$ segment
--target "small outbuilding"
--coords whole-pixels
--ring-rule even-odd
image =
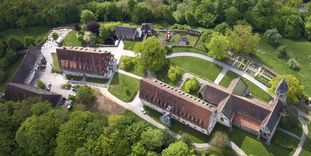
[[[185,37],[181,37],[179,40],[179,45],[184,46],[188,45],[189,43],[188,39]]]

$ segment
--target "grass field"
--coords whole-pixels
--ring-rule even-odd
[[[281,39],[281,44],[287,46],[290,52],[289,53],[289,57],[291,58],[295,58],[299,63],[301,67],[300,71],[294,71],[288,68],[287,61],[288,60],[280,59],[276,56],[276,49],[270,46],[269,44],[262,40],[260,43],[260,47],[259,48],[264,51],[260,51],[254,54],[255,58],[256,58],[262,62],[270,68],[280,74],[292,74],[298,77],[304,86],[304,92],[307,96],[311,97],[311,75],[310,77],[311,69],[311,42],[304,40],[295,40]]]
[[[124,41],[124,48],[125,50],[129,50],[134,51],[134,47],[136,43],[137,43],[139,42],[131,41]]]
[[[133,100],[135,96],[138,91],[139,87],[139,80],[133,78],[122,74],[116,73],[113,78],[108,89],[109,92],[118,98],[125,102],[129,102]]]
[[[242,78],[244,81],[248,86],[252,95],[256,98],[263,101],[267,102],[271,100],[271,96],[263,90],[248,80],[244,78]],[[221,86],[228,87],[231,81],[235,78],[239,77],[238,75],[231,71],[228,71],[227,73],[220,83]]]
[[[309,121],[308,125],[308,129],[309,131],[308,136],[305,141],[304,145],[300,154],[302,156],[310,156],[311,154],[311,122]]]
[[[279,127],[284,129],[288,131],[293,133],[299,137],[300,137],[303,131],[302,126],[298,120],[297,119],[297,123],[291,126],[286,125],[282,122],[280,122]]]
[[[178,47],[180,38],[184,38],[183,37],[187,38],[189,42],[188,46],[194,46],[194,45],[198,39],[198,37],[193,35],[188,34],[184,34],[179,33],[175,34],[174,34],[170,40],[169,45],[177,45]]]
[[[70,46],[81,47],[82,45],[80,41],[78,39],[76,35],[78,33],[74,30],[73,29],[63,41],[62,44],[64,46]]]
[[[9,67],[8,71],[8,75],[6,80],[5,81],[0,83],[0,92],[4,92],[5,88],[6,88],[6,84],[9,83],[14,76],[16,72],[16,71],[22,62],[23,58],[20,58],[16,63]]]
[[[57,59],[57,54],[56,53],[52,53],[53,61],[52,73],[53,72],[58,73],[62,73],[62,71],[59,65],[58,58]]]
[[[47,36],[49,31],[52,29],[49,27],[38,26],[34,26],[32,27],[28,27],[23,29],[21,28],[16,28],[8,29],[1,31],[0,30],[0,35],[7,37],[11,35],[13,35],[17,36],[21,38],[24,38],[26,36],[30,36],[36,38],[43,38]]]
[[[174,47],[170,49],[170,52],[174,53],[183,52],[190,52],[197,53],[205,55],[207,55],[207,53],[201,50],[190,47]]]
[[[297,146],[299,142],[300,141],[277,130],[274,136],[270,145],[268,145],[263,141],[259,139],[245,131],[238,128],[233,128],[233,129],[229,134],[229,138],[241,148],[247,155],[262,156],[276,155],[283,156],[287,156],[292,155]]]
[[[188,57],[175,57],[177,58],[172,58],[170,59],[171,63],[185,70],[195,74],[200,77],[208,80],[213,81],[217,78],[218,74],[220,73],[222,69],[221,67],[217,65],[198,58]]]

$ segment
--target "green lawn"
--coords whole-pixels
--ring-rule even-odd
[[[207,52],[205,52],[202,50],[197,49],[190,47],[174,47],[170,49],[170,52],[174,53],[183,52],[190,52],[197,53],[205,55],[207,55]]]
[[[128,72],[129,72],[142,77],[145,77],[145,72],[141,69],[140,69],[136,63],[135,59],[134,61],[135,58],[132,58],[134,65],[132,68],[127,71]],[[122,62],[124,57],[123,56],[120,58],[120,62]]]
[[[52,29],[48,27],[38,26],[34,26],[32,27],[28,27],[23,29],[21,28],[16,28],[8,29],[0,31],[0,35],[7,37],[11,35],[13,35],[17,36],[21,38],[24,38],[26,36],[30,36],[36,38],[43,38],[47,36],[49,31]]]
[[[279,127],[284,129],[295,134],[299,137],[300,137],[303,131],[302,126],[298,120],[296,121],[298,122],[293,125],[289,127],[290,126],[286,125],[282,122],[280,122]]]
[[[233,129],[229,134],[229,138],[241,148],[246,154],[251,155],[251,154],[255,156],[267,156],[272,155],[283,156],[287,156],[292,155],[300,141],[290,136],[279,131],[276,131],[276,132],[274,136],[270,145],[268,145],[263,141],[243,130],[238,128],[233,128]]]
[[[81,47],[82,45],[80,41],[78,39],[76,35],[78,33],[74,30],[73,29],[63,41],[62,44],[64,46],[70,46]]]
[[[23,58],[20,58],[16,63],[9,67],[8,71],[8,75],[6,80],[5,81],[0,83],[0,92],[4,92],[5,88],[6,88],[6,84],[10,82],[14,76],[16,72],[16,71],[22,62]]]
[[[86,80],[88,82],[101,83],[106,83],[110,80],[109,79],[99,78],[86,77],[85,81]]]
[[[240,76],[235,73],[231,71],[228,71],[221,81],[219,85],[223,86],[224,87],[228,87],[233,79],[237,78],[238,77]]]
[[[190,35],[191,34],[186,34],[176,33],[178,34],[174,34],[170,40],[169,45],[177,45],[178,47],[180,38],[183,38],[184,37],[188,39],[189,43],[187,46],[194,46],[194,45],[198,39],[198,36]]]
[[[58,73],[62,73],[62,71],[59,65],[58,58],[57,59],[57,54],[56,53],[52,53],[53,61],[52,73],[53,72]]]
[[[139,87],[139,80],[136,79],[122,74],[116,73],[113,78],[108,89],[109,92],[118,98],[125,102],[129,102],[133,100],[135,96],[138,91]]]
[[[195,74],[200,77],[211,81],[214,81],[222,70],[222,67],[219,66],[210,62],[198,58],[190,57],[175,57],[177,58],[172,58],[170,59],[171,63],[185,70]]]
[[[264,51],[260,51],[254,54],[254,58],[255,57],[266,65],[273,70],[280,74],[292,74],[298,77],[303,84],[304,86],[304,92],[307,96],[311,96],[311,75],[310,77],[311,69],[311,64],[310,66],[311,58],[311,42],[304,40],[294,40],[282,39],[280,44],[286,45],[289,49],[290,50],[289,55],[291,58],[295,58],[300,64],[301,68],[300,71],[294,71],[288,68],[287,64],[287,60],[277,58],[275,53],[276,50],[263,40],[260,42],[260,46],[259,48]]]
[[[248,86],[252,95],[258,99],[263,101],[267,102],[271,100],[271,96],[266,92],[248,80],[244,78],[242,78],[244,81]],[[228,71],[227,73],[220,83],[221,86],[228,87],[231,81],[235,78],[239,77],[238,75],[231,71]]]
[[[134,47],[136,43],[137,43],[139,42],[131,41],[124,41],[124,48],[125,50],[129,50],[134,51]]]
[[[308,129],[309,131],[308,136],[305,141],[304,145],[300,154],[302,156],[310,156],[311,154],[311,122],[309,121],[308,125]]]

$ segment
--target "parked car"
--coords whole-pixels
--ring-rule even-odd
[[[146,112],[142,106],[140,109],[143,114],[146,114]]]

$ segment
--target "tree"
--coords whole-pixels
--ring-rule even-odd
[[[93,47],[95,46],[97,41],[97,37],[96,34],[92,33],[93,32],[86,31],[84,34],[83,40],[90,46]]]
[[[142,132],[141,137],[141,143],[149,150],[154,150],[160,148],[163,144],[164,139],[164,135],[162,131],[158,129],[150,128],[149,127],[146,131]]]
[[[70,116],[69,121],[64,124],[61,125],[56,141],[57,147],[56,145],[55,155],[57,156],[72,155],[77,149],[81,147],[89,140],[93,140],[99,137],[102,132],[103,128],[106,124],[107,123],[107,119],[105,117],[97,115],[93,113],[89,112],[82,112],[76,111],[70,114]]]
[[[300,37],[303,32],[303,22],[302,18],[298,15],[293,14],[291,15],[290,16],[286,18],[284,31],[284,35],[285,37],[295,39]]]
[[[282,36],[283,35],[279,34],[278,29],[275,28],[273,29],[266,30],[265,34],[264,32],[264,38],[266,38],[271,45],[276,46],[278,43],[279,45],[279,42],[282,37]]]
[[[115,26],[114,25],[110,26],[101,25],[99,29],[99,34],[100,38],[104,41],[106,40],[113,35],[115,34],[113,34],[115,30]]]
[[[135,51],[140,53],[139,57],[138,55],[138,60],[139,64],[142,68],[142,69],[154,72],[160,70],[166,61],[166,57],[167,49],[162,46],[161,45],[159,41],[154,37],[150,37],[152,38],[149,38],[140,43],[137,43],[134,48]]]
[[[182,90],[186,92],[186,93],[197,94],[197,92],[200,88],[200,84],[197,79],[196,77],[193,77],[191,78],[185,81],[187,82],[184,83],[184,87],[183,85]]]
[[[145,5],[143,5],[140,3],[136,5],[132,13],[131,12],[131,17],[132,21],[138,24],[140,24],[144,22],[150,22],[153,18],[152,11]]]
[[[128,71],[134,68],[135,64],[133,60],[134,59],[128,56],[123,56],[119,65],[120,69],[127,71]]]
[[[39,116],[46,113],[50,110],[52,109],[52,107],[50,103],[46,102],[39,102],[37,103],[36,103],[32,106],[31,111],[32,114],[35,115]]]
[[[59,37],[58,33],[54,32],[53,31],[52,36],[53,40],[57,40]]]
[[[299,114],[297,109],[298,108],[296,108],[292,106],[288,106],[284,107],[281,113],[281,117],[282,117],[280,122],[281,122],[282,125],[286,125],[287,127],[291,127],[297,124],[298,122],[299,124],[298,115]]]
[[[173,143],[169,145],[170,146],[162,151],[162,156],[187,156],[185,155],[190,156],[195,155],[193,150],[187,146],[188,145],[181,141],[180,141]]]
[[[243,25],[235,25],[233,30],[227,31],[226,35],[228,38],[230,45],[229,43],[229,48],[231,48],[236,52],[243,52],[248,54],[254,51],[254,49],[258,46],[260,39],[259,34],[255,33],[256,34],[252,33],[252,29],[251,26]]]
[[[306,21],[304,27],[305,25],[305,37],[309,40],[311,40],[311,16],[309,16]],[[311,6],[311,4],[309,1],[310,5]],[[311,7],[309,8],[311,9]]]
[[[99,30],[100,26],[97,22],[93,21],[89,21],[87,24],[87,29],[86,30],[93,33],[98,34],[99,34]]]
[[[33,37],[29,36],[25,36],[24,38],[23,45],[24,43],[24,47],[26,47],[26,48],[30,46],[31,45],[37,45],[35,43],[35,39]]]
[[[116,3],[110,2],[105,2],[103,3],[98,3],[96,6],[96,11],[95,13],[98,19],[98,20],[103,21],[114,21],[121,20],[121,14],[119,9],[116,5]]]
[[[94,94],[94,90],[91,88],[87,86],[80,86],[77,90],[76,101],[78,103],[88,106],[92,105],[95,101],[96,100],[96,96]]]
[[[277,57],[280,58],[286,59],[288,56],[288,48],[284,45],[282,45],[278,47],[277,50]]]
[[[96,21],[96,17],[92,11],[88,10],[83,10],[81,13],[81,22],[82,24],[86,24],[90,21]]]
[[[181,70],[174,66],[170,66],[170,67],[167,74],[169,79],[173,82],[176,82],[182,75]]]
[[[211,141],[210,139],[210,144],[218,148],[223,148],[228,145],[230,141],[228,135],[225,133],[221,131],[216,131],[213,135]]]
[[[7,76],[7,73],[1,70],[0,71],[0,82],[4,82],[7,78],[8,74]]]
[[[7,40],[7,45],[9,49],[16,50],[20,50],[24,48],[24,44],[23,43],[17,36],[9,36],[9,38]]]
[[[92,156],[92,153],[87,149],[83,147],[79,148],[75,151],[74,156]]]
[[[39,79],[36,83],[36,86],[41,89],[45,89],[46,87],[44,83],[40,80]]]
[[[139,142],[135,143],[132,147],[132,151],[131,155],[134,156],[145,156],[147,152],[147,151],[141,142]]]
[[[292,58],[287,61],[287,65],[288,65],[290,69],[298,71],[299,69],[300,71],[300,65],[298,61],[294,58]]]
[[[0,57],[3,57],[5,54],[7,50],[7,46],[5,40],[0,40]]]
[[[195,18],[201,26],[203,26],[207,28],[209,28],[213,26],[214,26],[216,20],[216,16],[211,12],[214,11],[215,8],[214,7],[212,4],[209,4],[209,9],[206,9],[204,5],[203,4],[199,6],[195,11]]]
[[[227,23],[222,22],[224,23],[219,24],[215,27],[215,31],[216,31],[222,34],[226,34],[224,33],[231,28],[230,27]]]
[[[41,156],[49,155],[53,155],[55,147],[55,141],[56,135],[61,124],[62,124],[66,121],[67,117],[67,112],[63,110],[57,109],[59,110],[52,110],[45,114],[41,116],[33,116],[26,119],[26,120],[20,127],[16,134],[16,141],[21,148],[29,155],[43,155]]]
[[[230,25],[231,25],[231,26],[235,24],[235,23],[239,18],[240,14],[238,10],[233,6],[231,6],[225,10],[225,22]]]
[[[302,95],[303,91],[303,87],[298,79],[292,75],[279,75],[277,76],[269,82],[270,87],[269,92],[272,94],[274,94],[277,86],[282,79],[285,79],[286,83],[287,82],[289,89],[289,91],[287,97],[287,103],[292,104],[298,104],[299,100],[299,97]]]
[[[209,55],[210,55],[215,58],[220,60],[224,58],[227,55],[228,51],[229,42],[226,36],[224,36],[218,33],[213,33],[212,37],[209,43],[207,43],[206,47],[209,51]]]

